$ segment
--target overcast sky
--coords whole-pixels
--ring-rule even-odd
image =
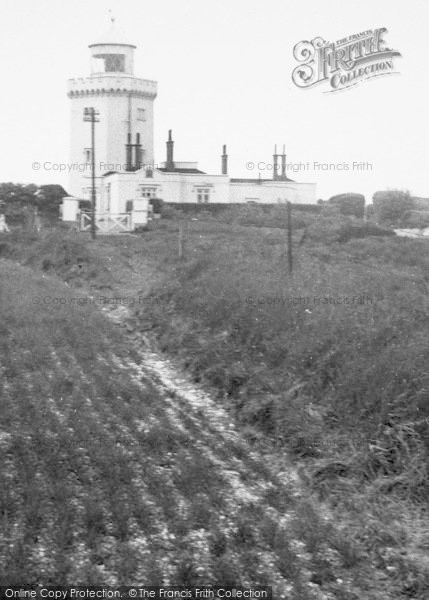
[[[0,120],[0,181],[60,183],[67,189],[68,175],[48,170],[32,170],[32,162],[68,163],[70,101],[66,95],[66,79],[89,75],[89,46],[108,26],[108,9],[112,8],[119,26],[136,45],[135,75],[158,81],[158,96],[155,102],[155,157],[158,162],[164,160],[167,131],[173,129],[176,160],[197,160],[202,170],[219,174],[222,143],[228,145],[230,175],[237,177],[257,176],[259,171],[246,169],[246,163],[272,162],[273,144],[285,145],[288,163],[309,162],[311,168],[289,175],[298,181],[317,182],[317,197],[326,198],[335,193],[352,191],[365,193],[368,202],[375,190],[390,188],[409,189],[414,195],[429,196],[429,127],[427,58],[429,3],[424,0],[362,0],[353,3],[342,0],[232,0],[225,2],[206,0],[164,0],[158,3],[141,0],[0,0],[0,34],[2,86]],[[293,56],[294,44],[320,36],[329,42],[378,27],[387,27],[386,44],[403,55],[393,61],[399,74],[374,78],[339,93],[327,93],[328,83],[304,90],[294,85],[290,76],[297,63]],[[372,164],[372,171],[315,170],[312,163],[352,163],[356,160]],[[261,171],[261,177],[271,177],[271,172]]]

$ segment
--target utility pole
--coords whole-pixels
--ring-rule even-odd
[[[91,236],[94,241],[96,235],[96,198],[95,175],[95,122],[99,121],[98,117],[99,113],[94,107],[84,107],[84,121],[91,121],[91,178],[92,182],[91,191]]]

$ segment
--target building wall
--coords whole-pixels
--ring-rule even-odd
[[[124,212],[127,200],[142,198],[142,187],[155,188],[155,197],[160,198],[166,202],[172,203],[197,202],[197,187],[210,189],[210,202],[229,203],[229,176],[211,175],[164,173],[155,170],[152,177],[146,177],[143,169],[140,172],[125,174],[113,174],[103,178],[103,191],[99,210],[107,209],[107,187],[110,183],[110,195],[111,201],[110,208],[111,212]]]
[[[100,202],[97,205],[97,209],[101,212],[107,212],[109,204],[110,206],[110,212],[116,214],[126,212],[127,204],[128,200],[133,200],[142,199],[142,193],[139,184],[143,177],[137,173],[116,174],[116,173],[103,178],[102,179]]]
[[[136,134],[140,133],[140,141],[143,151],[143,161],[148,164],[153,164],[153,101],[156,95],[156,83],[127,76],[106,76],[69,80],[69,96],[71,100],[71,123],[70,162],[72,166],[69,182],[69,194],[84,198],[83,189],[91,186],[91,175],[90,164],[86,165],[85,149],[91,147],[91,123],[83,120],[84,107],[92,106],[99,112],[98,121],[95,125],[95,156],[97,184],[99,184],[98,178],[109,171],[125,171],[127,134],[129,130],[128,119],[131,114],[131,143],[136,144]],[[139,120],[138,108],[144,109],[145,120]]]
[[[289,201],[293,203],[308,204],[316,204],[316,184],[310,183],[272,182],[265,182],[260,184],[256,183],[231,183],[229,197],[231,203],[239,203],[254,202],[271,204],[274,203],[283,203]]]
[[[173,203],[185,203],[192,202],[197,203],[198,199],[197,188],[207,188],[209,191],[209,202],[218,203],[229,203],[229,177],[220,175],[211,175],[163,173],[155,172],[154,181],[159,184],[157,195],[166,202]],[[142,184],[149,185],[146,179]]]
[[[209,203],[239,203],[254,202],[270,204],[288,202],[303,204],[316,204],[316,184],[281,182],[257,184],[247,183],[230,183],[229,176],[219,175],[166,173],[155,170],[152,177],[146,177],[144,170],[135,173],[113,174],[103,178],[103,190],[99,205],[99,210],[103,211],[107,210],[108,186],[110,186],[110,211],[116,213],[125,212],[127,201],[141,198],[143,194],[143,187],[154,189],[153,195],[169,203],[197,203],[197,188],[206,188],[210,190]]]

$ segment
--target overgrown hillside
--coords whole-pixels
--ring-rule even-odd
[[[224,409],[184,384],[168,386],[157,376],[157,358],[141,349],[139,342],[126,339],[100,311],[75,299],[80,297],[60,282],[0,260],[0,353],[1,357],[0,446],[0,585],[215,585],[272,585],[276,599],[328,600],[378,594],[377,568],[368,562],[359,545],[296,486],[291,466],[272,455],[253,450],[237,431]],[[64,302],[44,302],[48,298],[61,298]]]
[[[411,527],[408,512],[411,506],[423,508],[429,496],[429,380],[428,307],[429,255],[427,243],[407,239],[370,237],[341,244],[332,236],[323,241],[309,239],[299,246],[299,235],[295,239],[295,261],[293,277],[288,274],[284,231],[210,224],[191,224],[184,261],[176,258],[174,236],[160,235],[169,252],[163,251],[166,279],[153,290],[154,301],[137,315],[152,328],[162,350],[180,356],[197,381],[208,381],[235,413],[250,438],[260,445],[266,440],[292,451],[303,465],[307,484],[345,517],[378,564],[385,565],[395,554],[399,561],[391,574],[403,582],[403,589],[410,598],[424,597],[429,588],[429,566],[426,557],[429,532],[420,525]]]
[[[301,228],[294,233],[294,273],[288,274],[284,230],[271,227],[230,224],[225,217],[203,221],[189,220],[184,230],[184,257],[178,257],[178,221],[172,220],[156,224],[156,229],[134,237],[99,238],[96,242],[60,231],[30,241],[6,236],[2,253],[43,270],[46,277],[56,273],[73,286],[114,295],[131,294],[136,300],[127,324],[132,332],[144,331],[159,348],[180,359],[196,380],[206,382],[219,394],[218,403],[236,418],[246,438],[258,452],[262,447],[281,456],[287,449],[293,453],[314,502],[318,496],[334,513],[359,551],[350,551],[353,565],[359,552],[366,552],[374,566],[385,574],[382,584],[369,574],[370,587],[392,589],[394,598],[425,598],[429,587],[428,536],[424,513],[427,509],[429,428],[428,313],[429,252],[425,241],[373,236],[344,241],[344,223],[302,219],[308,234]],[[315,522],[308,535],[324,528]],[[363,597],[379,598],[376,591]],[[144,304],[136,301],[143,294]]]

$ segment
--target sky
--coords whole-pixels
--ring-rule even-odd
[[[362,0],[358,3],[335,0],[245,0],[193,0],[150,2],[143,0],[0,0],[0,33],[2,92],[0,96],[0,181],[41,184],[60,183],[67,191],[68,175],[63,171],[33,168],[33,163],[69,164],[70,102],[66,94],[67,79],[89,75],[89,47],[109,26],[109,8],[129,40],[136,44],[135,76],[158,81],[158,96],[155,102],[155,161],[164,161],[168,128],[173,130],[176,160],[198,161],[201,169],[209,173],[219,173],[222,144],[228,144],[229,173],[234,177],[270,177],[274,144],[286,150],[289,176],[297,181],[317,183],[317,197],[325,199],[340,192],[364,193],[368,203],[376,190],[406,188],[414,195],[429,197],[429,146],[428,77],[426,73],[427,25],[429,21],[429,3],[424,0]],[[402,54],[393,60],[397,74],[372,78],[341,92],[328,93],[329,83],[301,89],[292,82],[292,72],[298,64],[292,53],[296,43],[319,37],[332,42],[354,34],[385,26],[385,44]],[[364,163],[365,169],[353,168],[353,163]]]

